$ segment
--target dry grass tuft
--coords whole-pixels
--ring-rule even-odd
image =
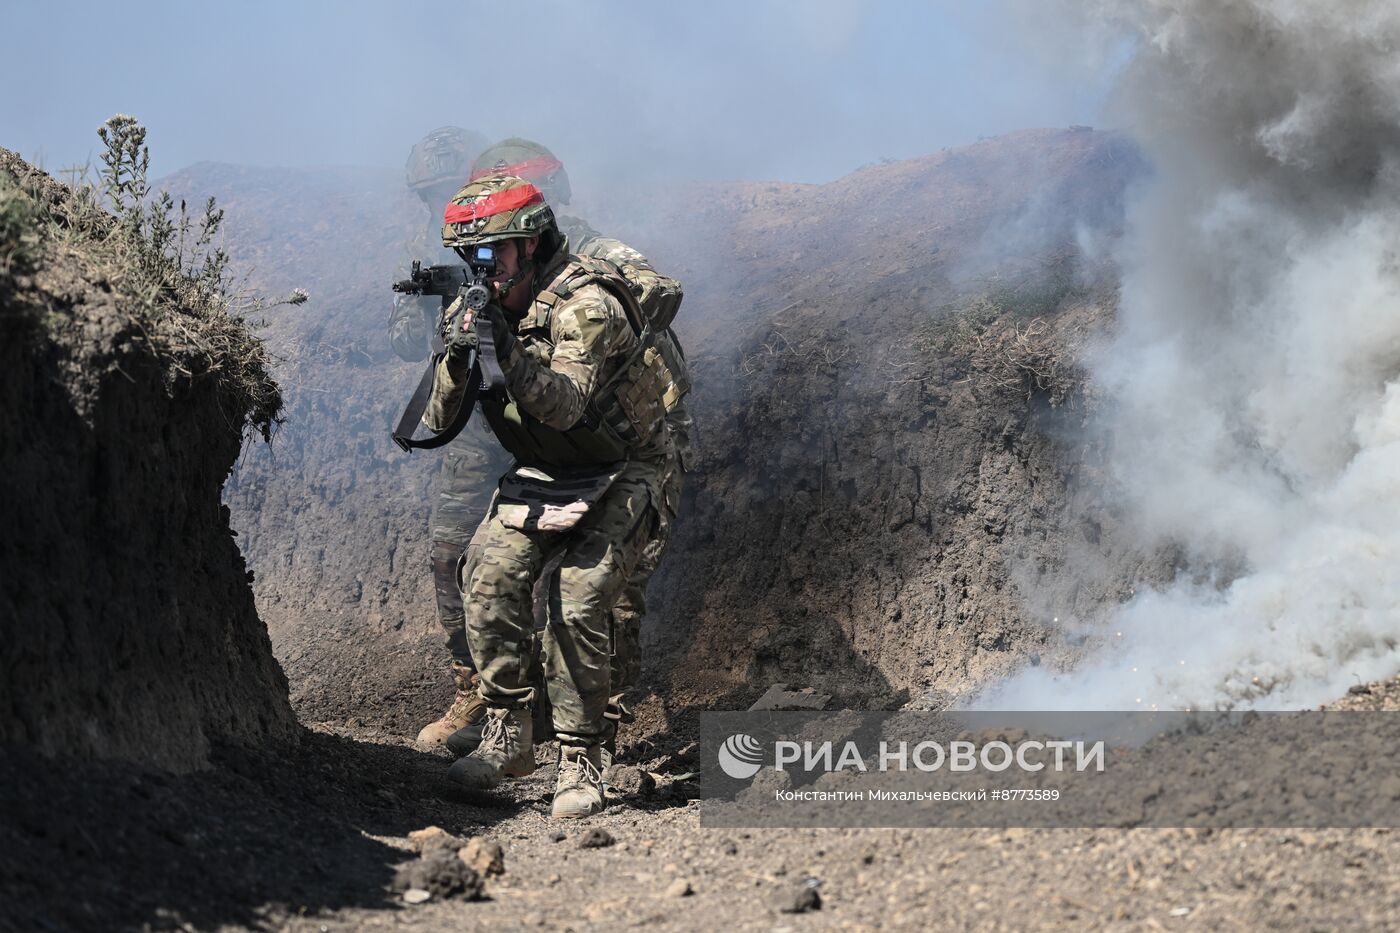
[[[1077,347],[1068,343],[1048,318],[1038,316],[1026,318],[1006,308],[996,296],[983,295],[964,308],[955,309],[923,332],[916,341],[917,350],[926,358],[955,356],[965,360],[969,377],[976,388],[998,393],[1011,393],[1029,400],[1038,395],[1056,406],[1065,402],[1082,386],[1083,374],[1077,358]]]
[[[168,363],[171,381],[217,379],[231,423],[256,429],[266,440],[277,422],[282,403],[280,389],[270,375],[272,360],[248,319],[269,304],[239,293],[228,280],[228,256],[220,244],[223,214],[211,197],[196,214],[182,200],[177,207],[168,194],[152,197],[147,180],[149,157],[145,128],[132,117],[117,114],[97,130],[105,146],[96,180],[86,168],[65,185],[0,149],[0,279],[30,274],[46,252],[76,252],[119,294],[154,347]]]

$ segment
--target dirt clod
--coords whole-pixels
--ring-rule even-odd
[[[607,847],[615,844],[615,839],[607,830],[600,827],[595,827],[587,832],[580,840],[579,847],[585,849]]]
[[[504,874],[505,868],[503,847],[496,841],[483,837],[473,837],[456,853],[459,859],[479,874],[483,876]]]
[[[449,833],[440,827],[434,825],[408,833],[407,838],[410,843],[419,854],[424,854],[435,848],[450,847],[454,851],[463,844],[461,839]]]
[[[456,897],[467,900],[478,900],[483,896],[484,887],[481,875],[443,847],[436,847],[431,854],[400,866],[395,875],[392,889],[404,893],[407,901],[407,892],[417,889],[427,892],[430,896],[440,899]]]
[[[650,796],[656,790],[656,781],[649,773],[642,769],[631,765],[618,765],[613,768],[609,778],[609,784],[614,794],[621,796],[638,796],[643,797]]]

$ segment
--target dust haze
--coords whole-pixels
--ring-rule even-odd
[[[1114,495],[1133,518],[1144,548],[1171,542],[1185,548],[1183,573],[1167,588],[1142,587],[1098,632],[1110,643],[1068,674],[1031,669],[982,701],[1003,708],[1286,708],[1312,705],[1400,669],[1400,597],[1395,570],[1400,534],[1391,506],[1400,488],[1400,226],[1395,209],[1400,189],[1400,67],[1393,52],[1400,35],[1400,10],[1385,2],[1330,5],[1279,0],[1230,3],[1145,1],[1099,3],[1094,10],[1135,36],[1135,53],[1122,75],[1112,111],[1144,147],[1156,173],[1129,213],[1117,331],[1089,361],[1106,403],[1099,425],[1110,446]]]

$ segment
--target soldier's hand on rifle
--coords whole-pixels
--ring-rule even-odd
[[[477,314],[489,318],[497,360],[504,366],[510,358],[510,353],[516,342],[515,329],[499,303],[493,300]]]
[[[462,308],[459,317],[451,320],[444,335],[448,365],[455,373],[464,373],[471,363],[472,355],[477,346],[478,339],[476,331],[472,324],[472,312],[468,309]]]

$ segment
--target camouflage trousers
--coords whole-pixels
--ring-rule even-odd
[[[642,461],[629,463],[574,527],[562,532],[523,529],[513,513],[495,507],[476,531],[460,567],[468,643],[479,670],[481,695],[493,707],[525,708],[533,704],[536,689],[529,676],[534,619],[533,591],[547,564],[557,555],[560,567],[549,583],[547,623],[541,643],[543,675],[557,736],[563,744],[592,745],[602,742],[609,731],[604,717],[612,683],[612,608],[643,560],[643,552],[658,530],[663,466]]]
[[[628,579],[613,609],[610,703],[622,708],[626,693],[638,683],[641,669],[641,623],[646,611],[646,587],[664,555],[678,511],[684,473],[674,457],[667,465],[661,487],[661,499],[656,534],[646,543],[636,568]]]
[[[446,635],[446,643],[453,661],[475,669],[466,636],[464,608],[458,578],[458,566],[476,528],[487,513],[498,477],[504,472],[509,459],[482,427],[470,423],[445,449],[437,478],[436,498],[431,527],[432,552],[431,557],[438,619]]]

